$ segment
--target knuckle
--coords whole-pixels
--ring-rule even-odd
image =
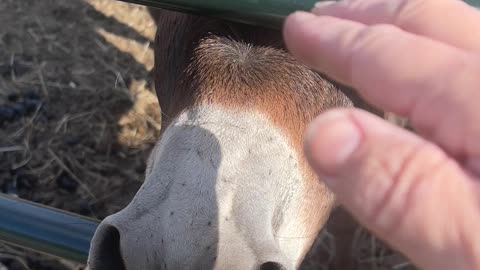
[[[431,184],[442,176],[442,171],[447,167],[450,160],[445,154],[432,144],[424,142],[412,147],[406,151],[402,157],[388,161],[384,161],[381,170],[380,174],[387,175],[389,182],[385,190],[378,199],[376,205],[370,213],[369,218],[377,229],[383,234],[391,236],[395,235],[401,228],[406,217],[405,213],[417,205],[419,198],[419,191],[423,190],[423,186]]]
[[[392,35],[393,34],[395,34],[399,32],[399,28],[391,24],[377,24],[367,28],[367,29],[364,34],[365,34],[365,37],[379,38]]]
[[[442,1],[436,0],[434,3],[434,0],[407,0],[403,1],[397,1],[398,5],[396,7],[393,12],[393,24],[397,25],[401,27],[413,21],[417,18],[425,15],[425,12],[428,12],[432,10],[436,10],[436,6]]]
[[[400,29],[393,25],[387,24],[378,24],[366,27],[361,30],[359,30],[351,40],[351,47],[349,57],[347,60],[347,65],[351,68],[350,73],[350,77],[354,75],[353,71],[358,70],[363,70],[363,67],[367,59],[374,59],[380,54],[385,53],[396,39],[400,33]]]
[[[378,24],[366,27],[365,27],[357,32],[350,41],[351,47],[348,58],[346,61],[347,65],[350,69],[348,75],[350,80],[356,81],[356,76],[362,76],[363,72],[358,72],[364,70],[365,63],[369,63],[373,59],[380,59],[379,55],[383,55],[390,50],[391,44],[394,44],[400,33],[400,29],[393,25],[387,24]]]
[[[394,39],[399,32],[399,30],[396,26],[388,24],[378,24],[366,27],[358,32],[356,37],[354,37],[353,42],[354,45],[353,50],[355,56],[355,52],[359,52],[370,51],[370,49],[373,53],[375,49],[384,49],[391,39]]]

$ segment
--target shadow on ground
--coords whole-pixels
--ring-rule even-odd
[[[31,0],[5,0],[0,2],[0,100],[0,183],[1,191],[8,194],[77,213],[101,219],[123,208],[133,196],[143,180],[146,158],[159,132],[159,111],[156,98],[153,93],[149,74],[153,61],[150,45],[154,29],[147,12],[141,7],[108,1],[54,0],[35,1]],[[0,244],[0,262],[10,269],[63,269],[59,265],[39,257],[23,257],[20,251]],[[117,11],[130,13],[132,20],[144,20],[144,29],[136,29],[112,15]]]

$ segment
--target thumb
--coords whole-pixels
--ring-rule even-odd
[[[478,184],[470,179],[460,167],[438,147],[407,131],[394,126],[366,112],[354,109],[337,109],[320,115],[310,126],[306,136],[305,151],[312,166],[335,194],[338,199],[353,215],[357,220],[395,248],[402,252],[422,269],[479,269],[480,241],[476,227],[480,223],[478,201],[474,191],[478,191]]]

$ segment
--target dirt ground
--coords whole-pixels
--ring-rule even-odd
[[[153,63],[152,43],[155,27],[144,7],[107,0],[1,0],[0,5],[0,180],[1,192],[84,215],[101,219],[121,209],[128,203],[142,183],[146,158],[160,132],[160,115],[150,76]],[[351,254],[339,254],[352,260],[355,269],[381,270],[386,269],[415,269],[400,256],[390,250],[347,217],[347,221],[340,225],[333,222],[325,229],[322,240],[317,243],[303,269],[331,269],[330,264],[334,256],[334,245],[353,246]],[[0,270],[41,269],[84,269],[82,266],[29,252],[0,243]],[[343,238],[333,234],[342,226],[357,228],[356,233]]]

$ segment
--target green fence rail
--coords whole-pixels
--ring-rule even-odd
[[[119,0],[121,1],[139,4],[149,6],[208,16],[216,17],[221,19],[273,28],[281,28],[283,20],[288,14],[298,10],[311,10],[315,3],[325,0]],[[480,7],[480,0],[463,0],[467,3],[478,8]]]
[[[91,240],[98,225],[99,221],[80,216],[23,200],[6,196],[0,194],[0,240],[16,245],[58,257],[81,263],[85,263],[87,259]]]
[[[202,15],[215,17],[226,20],[249,24],[274,28],[281,28],[284,17],[296,10],[310,10],[316,2],[323,0],[119,0],[126,2],[135,3],[148,6],[161,8]]]

